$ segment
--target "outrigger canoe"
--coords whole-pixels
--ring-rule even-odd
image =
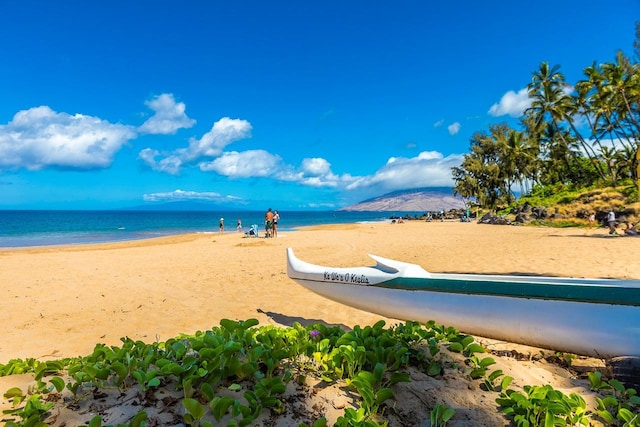
[[[421,266],[370,255],[377,265],[370,267],[337,268],[314,265],[298,259],[292,249],[287,248],[287,275],[299,284],[319,295],[346,305],[394,319],[426,322],[433,320],[440,324],[453,327],[465,333],[520,344],[606,359],[621,356],[640,357],[640,280],[592,279],[541,276],[430,273],[424,270]]]

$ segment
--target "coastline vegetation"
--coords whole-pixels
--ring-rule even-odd
[[[605,380],[599,371],[589,373],[590,390],[598,392],[597,407],[589,408],[584,398],[576,393],[565,394],[547,385],[510,388],[512,378],[492,368],[496,362],[475,339],[454,329],[430,322],[424,325],[409,321],[386,329],[384,321],[365,327],[355,326],[351,332],[319,323],[305,327],[297,323],[290,327],[259,326],[257,320],[233,321],[224,319],[218,327],[170,339],[165,342],[147,343],[124,338],[120,347],[97,344],[92,354],[82,357],[45,361],[15,359],[0,367],[0,375],[32,374],[37,384],[28,390],[13,388],[4,392],[4,397],[13,402],[14,408],[3,412],[6,426],[44,426],[55,422],[63,409],[77,412],[83,403],[111,398],[116,406],[135,400],[138,412],[117,426],[137,426],[181,423],[192,426],[274,425],[279,417],[296,410],[287,396],[294,393],[310,396],[314,393],[307,379],[312,378],[324,384],[337,385],[354,398],[354,407],[347,406],[333,426],[386,426],[397,414],[394,402],[397,384],[410,381],[412,369],[434,377],[456,372],[478,382],[481,389],[493,395],[499,411],[515,426],[590,426],[592,420],[614,426],[640,426],[640,399],[633,388],[627,388],[615,379]],[[291,418],[301,427],[323,427],[329,423],[319,408],[306,406]],[[455,417],[455,409],[438,402],[429,412],[430,426],[444,426]],[[104,427],[102,413],[87,418],[85,426]],[[100,412],[98,405],[84,407],[83,414]],[[159,421],[157,408],[170,417]],[[422,422],[409,419],[404,415],[400,422]]]
[[[635,60],[618,51],[612,62],[594,63],[583,69],[584,78],[574,83],[567,82],[559,67],[543,61],[533,75],[527,89],[531,104],[520,119],[518,128],[513,128],[505,123],[491,125],[488,131],[477,132],[471,137],[469,153],[464,155],[460,166],[452,168],[454,183],[454,193],[468,199],[473,199],[481,207],[495,212],[501,207],[513,205],[516,201],[515,188],[521,189],[521,193],[528,197],[549,193],[545,201],[549,201],[554,188],[559,188],[574,191],[624,187],[631,202],[637,201],[640,148],[640,23],[636,23]]]

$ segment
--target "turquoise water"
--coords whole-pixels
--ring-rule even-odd
[[[264,212],[250,211],[228,211],[220,212],[198,211],[88,211],[0,210],[0,247],[21,247],[49,245],[94,243],[141,239],[188,233],[197,233],[218,232],[219,217],[225,217],[225,232],[235,232],[237,219],[241,218],[244,231],[248,230],[251,224],[256,224],[263,233]],[[279,231],[290,231],[302,226],[326,224],[387,221],[393,214],[389,212],[358,212],[326,211],[322,212],[296,211],[291,212],[279,211],[281,218],[278,225]]]

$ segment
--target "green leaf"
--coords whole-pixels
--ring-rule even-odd
[[[3,394],[4,398],[8,400],[17,397],[22,397],[23,393],[21,389],[17,387],[13,387],[8,390]]]
[[[476,368],[478,369],[473,369],[469,374],[471,378],[476,379],[481,378],[485,375],[486,371],[484,368]]]
[[[408,382],[411,380],[410,376],[408,372],[392,372],[390,376],[389,382],[391,385],[396,384],[400,382]]]
[[[234,400],[227,396],[223,397],[217,397],[213,399],[209,405],[213,413],[214,417],[219,423],[231,406],[234,405]]]
[[[617,415],[617,418],[622,420],[626,422],[626,423],[630,423],[633,419],[634,418],[634,414],[632,412],[625,408],[620,408]]]
[[[554,414],[550,411],[546,411],[545,414],[545,416],[544,427],[554,427],[555,425],[555,418]]]
[[[441,418],[444,423],[448,422],[454,415],[455,414],[455,410],[452,408],[448,408],[442,413]]]
[[[243,327],[248,329],[249,328],[254,326],[259,325],[259,321],[257,319],[253,318],[244,320]]]
[[[454,342],[449,344],[449,350],[453,352],[460,353],[463,351],[463,347],[461,343],[457,342]]]
[[[394,393],[392,389],[388,388],[382,388],[376,392],[376,396],[375,403],[379,405],[386,401],[386,400],[390,399],[394,397]]]
[[[513,380],[513,378],[509,376],[505,376],[502,381],[501,384],[501,386],[502,390],[506,390],[510,384]]]
[[[140,427],[145,425],[145,421],[147,421],[147,413],[143,411],[139,411],[130,423],[129,425],[132,427]]]
[[[442,368],[441,364],[435,361],[432,361],[429,365],[427,371],[427,375],[432,376],[432,377],[438,375],[442,372]]]
[[[466,354],[484,353],[486,352],[485,348],[481,345],[477,343],[473,343],[466,348],[465,351]]]
[[[205,409],[203,405],[199,403],[196,399],[190,398],[185,398],[182,402],[187,412],[192,415],[195,420],[199,420],[203,417],[205,413]]]
[[[614,421],[614,418],[610,412],[606,410],[598,410],[597,412],[598,416],[604,420],[608,425],[613,425]]]
[[[373,374],[375,379],[375,383],[379,383],[383,380],[384,374],[386,371],[386,367],[387,366],[382,363],[376,363]]]
[[[209,402],[213,400],[215,396],[215,391],[210,383],[203,383],[200,387],[200,391],[202,394]]]
[[[483,368],[485,368],[496,363],[494,359],[490,357],[485,357],[487,358],[483,358],[480,362],[480,366]]]
[[[326,427],[327,425],[327,419],[324,417],[322,417],[313,422],[312,427]]]
[[[51,385],[52,383],[57,392],[61,392],[65,387],[65,383],[63,379],[60,377],[57,376],[50,379]]]

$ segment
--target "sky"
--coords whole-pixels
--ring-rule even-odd
[[[176,201],[208,202],[227,209],[333,210],[396,190],[453,185],[451,167],[459,165],[474,133],[488,131],[490,125],[505,122],[517,127],[517,120],[529,102],[525,89],[541,62],[558,65],[569,83],[583,79],[582,69],[596,63],[613,61],[617,50],[632,56],[636,21],[640,21],[640,0],[561,0],[553,2],[485,1],[271,1],[111,1],[107,2],[7,0],[0,3],[0,209],[111,209]]]

